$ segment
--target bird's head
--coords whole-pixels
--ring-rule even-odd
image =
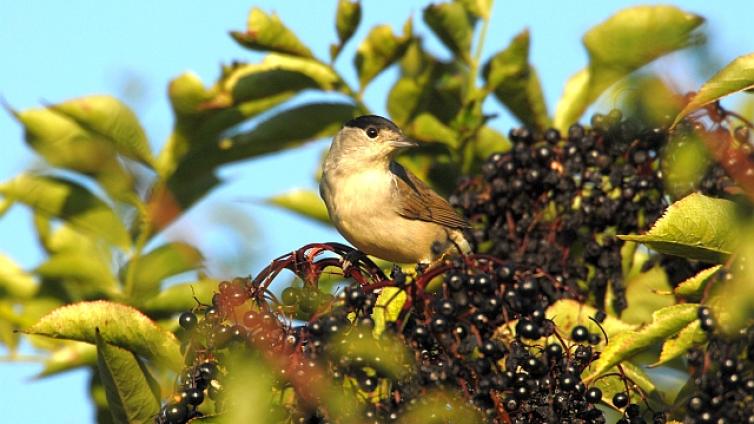
[[[365,115],[353,119],[345,123],[343,127],[334,138],[331,149],[331,154],[336,154],[340,160],[359,161],[364,166],[374,162],[388,162],[399,149],[417,146],[417,143],[405,136],[397,125],[385,118],[374,115]]]

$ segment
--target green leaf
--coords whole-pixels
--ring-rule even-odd
[[[474,154],[477,159],[481,161],[485,160],[494,153],[508,151],[511,147],[510,141],[502,134],[496,130],[487,126],[483,126],[477,135],[477,137],[473,144]]]
[[[662,267],[656,266],[646,272],[637,274],[628,278],[624,284],[625,288],[625,294],[628,305],[628,307],[621,312],[621,319],[627,323],[636,324],[642,324],[647,322],[651,316],[652,312],[675,303],[674,297],[670,295],[671,289],[666,273]]]
[[[664,214],[654,225],[649,232],[643,235],[619,235],[619,239],[640,242],[661,253],[682,256],[687,258],[709,262],[721,262],[734,251],[738,234],[735,205],[732,201],[708,197],[698,193],[694,193],[672,204]]]
[[[336,15],[336,30],[338,35],[339,43],[331,45],[331,58],[334,60],[347,42],[354,34],[361,20],[361,5],[359,0],[339,0]]]
[[[475,18],[461,3],[455,2],[448,2],[446,3],[432,4],[426,7],[423,12],[423,18],[425,22],[435,34],[451,52],[467,64],[471,62],[471,47],[474,28]]]
[[[687,324],[678,334],[676,337],[668,339],[663,345],[659,360],[650,366],[655,367],[666,363],[686,353],[691,348],[706,342],[707,339],[706,334],[700,327],[701,322],[697,319]]]
[[[131,259],[120,271],[120,275],[123,282],[129,277],[133,282],[133,292],[126,294],[135,299],[143,299],[150,298],[158,294],[163,280],[171,276],[197,269],[202,266],[203,258],[201,252],[195,247],[185,242],[171,242],[160,246],[140,257]]]
[[[549,306],[546,312],[546,316],[551,319],[562,332],[569,334],[573,328],[578,325],[586,326],[591,333],[601,334],[600,327],[593,321],[589,319],[597,314],[597,309],[591,306],[576,301],[571,299],[561,299]],[[608,315],[600,325],[608,335],[610,337],[629,331],[636,329],[637,326],[627,323],[613,316]]]
[[[662,153],[662,163],[663,180],[666,191],[674,198],[678,199],[689,194],[699,187],[698,183],[702,180],[710,164],[711,160],[709,153],[702,140],[693,132],[690,136],[672,137],[667,143]]]
[[[380,25],[373,27],[371,31],[358,47],[354,61],[355,66],[359,77],[361,91],[380,73],[395,62],[403,55],[412,39],[412,29],[411,18],[409,18],[404,26],[404,34],[400,37],[394,35],[389,25]]]
[[[570,103],[560,101],[555,116],[555,123],[560,128],[564,128],[571,123],[576,122],[590,104],[596,100],[607,88],[617,81],[643,66],[664,55],[689,46],[694,40],[692,32],[704,22],[702,17],[686,12],[674,6],[635,6],[621,11],[590,30],[583,36],[583,42],[589,55],[588,69],[580,71],[576,80],[571,79],[563,96],[577,101]]]
[[[100,378],[105,389],[109,408],[116,423],[151,423],[160,408],[159,386],[144,365],[137,356],[127,350],[111,345],[104,341],[98,330],[95,334],[97,350],[97,362]]]
[[[65,344],[51,353],[44,362],[44,367],[40,373],[35,378],[43,378],[49,376],[55,375],[77,368],[96,364],[97,358],[97,351],[96,346],[88,343],[80,342],[71,342]]]
[[[736,256],[727,273],[710,287],[707,303],[711,310],[716,323],[716,328],[728,336],[739,337],[739,332],[754,322],[754,273],[751,268],[754,261],[754,243],[750,243],[754,238],[754,229],[750,226],[746,228],[737,228],[737,235],[742,240],[746,240],[736,252]]]
[[[424,78],[419,79],[414,77],[404,77],[397,80],[388,94],[387,109],[390,116],[395,123],[400,126],[406,125],[410,120],[421,103],[425,88],[422,86],[427,81],[422,81]]]
[[[483,72],[487,88],[493,91],[497,99],[502,103],[524,124],[529,127],[543,129],[549,125],[549,119],[540,82],[535,69],[528,62],[530,39],[528,30],[524,30],[515,37],[507,48],[496,54],[484,65]]]
[[[117,151],[127,157],[138,161],[151,167],[154,162],[146,135],[135,113],[127,106],[115,97],[104,95],[93,95],[70,100],[50,107],[55,111],[71,119],[88,131],[112,143]]]
[[[565,133],[571,124],[576,123],[585,110],[587,109],[590,103],[587,96],[590,77],[589,70],[585,68],[572,75],[565,84],[564,91],[557,104],[553,122],[554,127]]]
[[[218,292],[218,282],[214,280],[202,280],[195,282],[172,285],[164,290],[154,297],[147,299],[140,308],[152,315],[168,316],[181,311],[190,310],[196,306],[198,302],[206,305],[211,304],[211,300],[214,293]]]
[[[446,145],[451,148],[457,148],[459,144],[459,139],[458,135],[455,131],[444,124],[434,116],[428,113],[422,113],[412,122],[408,131],[416,138],[423,141],[432,142],[438,142]]]
[[[339,81],[339,77],[331,67],[311,59],[279,54],[269,54],[259,64],[247,64],[235,66],[218,84],[219,93],[215,96],[230,96],[229,102],[236,105],[246,101],[259,99],[283,93],[294,94],[306,88],[317,88],[323,90],[330,90]],[[218,103],[222,104],[222,100],[210,100],[207,105],[211,106]]]
[[[384,332],[386,323],[395,321],[398,317],[403,306],[408,298],[405,290],[395,287],[384,287],[380,293],[375,304],[372,315],[375,325],[373,331],[374,336],[378,337]]]
[[[245,47],[253,50],[264,51],[273,51],[311,58],[314,57],[312,53],[298,38],[291,30],[287,28],[275,14],[268,14],[255,6],[250,13],[248,19],[246,32],[231,32],[231,36],[240,44]]]
[[[276,206],[293,212],[297,214],[314,220],[327,225],[331,225],[328,212],[324,203],[318,194],[312,191],[303,189],[295,189],[272,197],[264,201],[268,204]]]
[[[115,146],[101,139],[95,139],[90,132],[85,130],[72,119],[60,113],[48,108],[35,108],[19,112],[12,112],[17,120],[24,126],[26,143],[46,160],[51,165],[75,170],[87,174],[95,174],[113,166],[115,162]]]
[[[199,76],[192,72],[186,72],[171,80],[168,89],[168,93],[174,112],[178,115],[186,115],[199,114],[204,112],[198,107],[209,99],[210,93],[205,89],[204,85]]]
[[[730,94],[754,88],[754,53],[738,57],[727,65],[706,82],[702,86],[683,109],[676,117],[673,123],[673,127],[682,119],[691,112]]]
[[[179,349],[178,342],[174,335],[160,327],[136,309],[125,305],[106,301],[94,301],[70,304],[56,309],[43,317],[24,332],[28,334],[41,335],[59,339],[75,340],[95,344],[97,328],[103,339],[107,342],[169,366],[175,370],[181,369],[183,361]]]
[[[79,296],[90,298],[102,297],[104,295],[108,297],[116,296],[119,292],[119,284],[109,263],[102,260],[103,258],[86,250],[69,250],[49,256],[46,260],[35,269],[35,273],[45,279],[58,279],[73,282],[79,289]]]
[[[259,124],[249,132],[242,133],[216,143],[210,143],[200,146],[188,153],[170,179],[166,192],[159,193],[161,202],[154,201],[154,205],[162,205],[159,209],[171,209],[178,206],[181,210],[191,205],[219,182],[213,173],[218,166],[292,148],[317,139],[334,135],[340,128],[344,122],[352,118],[357,112],[356,106],[346,103],[313,103],[294,107],[278,113]]]
[[[124,249],[130,247],[130,239],[127,231],[122,221],[109,206],[82,186],[73,182],[58,178],[21,174],[10,181],[0,184],[0,193],[7,198],[22,202],[41,214],[50,217],[62,219],[77,229],[98,237]]]
[[[678,304],[655,311],[652,315],[652,322],[638,330],[621,332],[612,337],[601,353],[600,357],[590,365],[589,376],[584,379],[590,381],[598,377],[614,366],[657,343],[661,342],[676,334],[686,326],[697,318],[698,304]]]
[[[458,0],[470,13],[479,18],[485,19],[489,19],[492,5],[492,0]]]
[[[676,286],[673,291],[676,295],[697,300],[701,298],[706,287],[711,278],[716,275],[722,266],[721,265],[718,265],[702,270],[695,275],[685,280]]]
[[[23,299],[30,299],[37,291],[37,284],[32,275],[26,272],[13,260],[0,252],[0,298]]]

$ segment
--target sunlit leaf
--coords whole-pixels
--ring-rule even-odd
[[[379,336],[384,332],[386,323],[395,321],[398,317],[401,310],[407,298],[405,290],[395,287],[384,287],[380,293],[377,299],[372,315],[375,325],[373,331],[374,336]]]
[[[295,189],[266,199],[266,203],[272,205],[291,211],[297,214],[317,221],[329,225],[331,224],[328,212],[324,203],[320,196],[316,193],[312,191],[303,189]]]
[[[540,82],[535,69],[528,62],[530,40],[528,30],[524,30],[515,37],[507,48],[493,56],[485,65],[483,69],[483,74],[486,80],[486,86],[493,91],[497,99],[502,103],[525,125],[531,128],[545,128],[549,123],[549,119]]]
[[[492,4],[492,0],[460,0],[459,2],[472,14],[479,18],[486,19],[490,17],[491,8]]]
[[[359,77],[360,87],[363,90],[369,82],[381,72],[399,59],[406,50],[412,38],[412,29],[411,18],[409,18],[404,26],[404,34],[401,36],[394,35],[392,29],[386,25],[374,26],[367,36],[358,47],[354,62]]]
[[[255,50],[264,51],[275,51],[305,57],[313,57],[311,52],[299,39],[294,32],[287,28],[275,14],[268,14],[257,7],[253,8],[248,17],[246,32],[231,32],[231,36],[240,44],[245,47]]]
[[[474,154],[479,160],[485,160],[494,153],[509,151],[511,145],[510,141],[502,134],[496,130],[487,126],[483,126],[478,133],[477,138],[473,144]]]
[[[710,287],[707,303],[711,310],[716,323],[716,329],[729,336],[738,336],[739,332],[754,322],[754,273],[751,268],[754,261],[754,243],[750,243],[754,238],[754,229],[750,228],[738,228],[737,236],[742,240],[746,240],[736,252],[736,256],[730,267],[731,271]]]
[[[179,115],[189,115],[204,112],[198,107],[208,100],[210,96],[199,76],[192,72],[185,72],[169,82],[168,93],[174,111]]]
[[[55,254],[50,256],[35,269],[35,273],[44,278],[70,280],[81,286],[82,292],[89,298],[104,294],[112,296],[118,292],[119,284],[109,263],[85,250],[77,251],[71,250]]]
[[[28,174],[21,174],[10,181],[0,184],[0,194],[6,197],[23,203],[29,206],[37,212],[47,216],[61,219],[80,230],[101,238],[124,249],[129,247],[130,239],[124,224],[109,206],[82,186],[71,181],[53,177],[47,177]]]
[[[457,133],[432,115],[428,113],[421,113],[411,124],[409,130],[412,136],[420,140],[430,142],[437,142],[442,143],[452,148],[458,147],[460,141]]]
[[[688,47],[694,42],[694,30],[704,22],[703,18],[672,6],[636,6],[622,10],[587,32],[582,39],[589,55],[589,67],[581,71],[569,81],[562,99],[555,113],[555,124],[562,129],[569,124],[577,121],[589,105],[614,83],[639,68],[666,54]],[[567,103],[566,98],[572,100]]]
[[[667,306],[673,305],[675,302],[674,296],[670,295],[671,287],[664,269],[658,266],[645,272],[632,276],[624,283],[625,289],[625,294],[628,305],[628,307],[621,312],[621,320],[627,323],[634,324],[642,324],[648,322],[653,312]]]
[[[467,63],[471,63],[471,47],[473,35],[475,17],[459,2],[446,2],[444,3],[431,4],[424,9],[423,14],[423,18],[425,22],[435,34],[451,52],[462,60]]]
[[[399,424],[426,423],[450,423],[481,424],[485,421],[477,409],[470,407],[448,393],[440,391],[424,393],[422,396],[423,401],[417,406],[406,410],[403,414],[399,415],[397,422]]]
[[[115,97],[104,95],[93,95],[70,100],[53,106],[51,106],[53,110],[66,116],[88,131],[113,143],[117,151],[125,156],[151,166],[153,163],[153,159],[146,134],[134,112],[127,106]]]
[[[388,94],[387,109],[392,120],[400,126],[405,125],[411,118],[419,105],[423,91],[420,81],[412,77],[403,77],[396,81]]]
[[[339,42],[331,46],[331,58],[334,60],[347,42],[354,34],[361,20],[361,5],[359,0],[339,0],[336,13],[336,29],[338,36]]]
[[[604,374],[616,373],[613,375],[607,375],[593,382],[591,386],[601,389],[603,393],[602,400],[603,402],[612,404],[611,399],[618,393],[626,393],[626,383],[617,367]],[[639,386],[644,393],[652,393],[658,391],[651,379],[642,368],[628,361],[623,361],[621,365],[624,375]],[[632,390],[630,393],[631,402],[637,403],[642,401],[641,394],[638,390]],[[583,374],[589,373],[588,367]]]
[[[24,127],[26,143],[53,166],[66,168],[89,174],[95,174],[109,167],[115,166],[116,150],[114,145],[102,139],[94,138],[91,133],[80,126],[71,118],[49,108],[35,108],[19,112],[14,112],[14,115]]]
[[[711,159],[704,144],[695,133],[684,137],[674,137],[669,140],[664,148],[662,162],[663,179],[665,190],[675,198],[680,198],[695,190],[710,165]]]
[[[37,284],[32,275],[25,271],[13,260],[0,252],[0,298],[27,299],[34,295],[37,290]]]
[[[80,342],[70,342],[53,351],[45,361],[43,370],[36,377],[41,378],[54,375],[77,368],[96,364],[97,358],[97,351],[96,346],[88,343]]]
[[[666,363],[686,353],[691,348],[699,345],[707,341],[706,333],[701,329],[699,319],[689,322],[675,337],[668,339],[663,345],[659,359],[651,366],[658,366]]]
[[[673,336],[697,318],[698,304],[678,304],[655,311],[652,315],[652,322],[638,330],[621,332],[612,337],[601,353],[599,358],[590,365],[589,374],[586,380],[591,380],[603,374],[612,367],[642,351]]]
[[[137,356],[127,350],[111,345],[104,341],[99,332],[95,332],[97,351],[97,362],[100,378],[104,386],[110,411],[115,421],[119,423],[147,423],[152,422],[160,407],[160,401],[159,386],[144,365]]]
[[[706,82],[702,86],[683,109],[676,117],[673,125],[677,124],[680,120],[691,112],[730,94],[754,88],[754,53],[738,57],[727,65]]]
[[[137,258],[133,258],[120,270],[121,281],[132,280],[132,292],[126,294],[135,299],[143,299],[152,297],[158,294],[163,280],[171,276],[197,269],[202,266],[203,256],[197,248],[185,242],[172,242],[160,246]]]
[[[292,94],[306,88],[318,88],[324,90],[329,90],[339,81],[339,77],[331,67],[311,59],[279,54],[270,54],[265,57],[261,63],[237,65],[217,84],[221,94],[229,95],[231,104],[238,104],[244,101],[259,99],[286,92]],[[207,106],[211,107],[220,100],[210,100]]]
[[[163,290],[157,295],[144,301],[140,308],[152,315],[160,315],[167,316],[182,311],[190,310],[200,303],[206,305],[211,304],[211,300],[214,293],[218,292],[218,282],[214,280],[201,280],[196,282],[175,284]]]
[[[108,343],[131,351],[150,359],[156,360],[177,370],[182,367],[182,358],[179,351],[178,342],[173,334],[161,328],[139,311],[129,306],[105,301],[93,301],[70,304],[59,308],[46,315],[25,331],[25,333],[63,339],[82,341],[92,344],[96,343],[96,330],[99,329],[102,338]]]
[[[590,104],[587,96],[590,77],[589,69],[585,68],[572,75],[566,82],[563,93],[558,101],[553,120],[553,126],[563,132],[567,131],[568,127],[572,124],[577,122],[580,117]]]
[[[721,265],[717,265],[705,269],[699,272],[695,275],[678,284],[673,290],[676,295],[694,299],[700,299],[707,284],[713,276],[715,276],[722,266]]]
[[[559,330],[566,334],[570,334],[571,330],[577,325],[583,325],[592,333],[601,334],[600,326],[611,337],[637,328],[637,326],[627,323],[615,317],[608,315],[603,322],[599,326],[589,318],[594,317],[597,313],[597,309],[591,306],[583,304],[571,299],[561,299],[549,306],[546,312],[546,316],[554,322]]]
[[[659,252],[674,255],[710,262],[718,262],[722,260],[733,252],[738,239],[736,212],[734,203],[727,200],[708,197],[698,193],[694,193],[672,204],[645,235],[619,235],[620,239],[642,243]]]

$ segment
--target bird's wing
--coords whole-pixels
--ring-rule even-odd
[[[432,190],[427,185],[396,162],[391,162],[390,169],[395,176],[395,188],[397,192],[394,198],[397,211],[400,215],[407,218],[437,223],[452,228],[465,228],[469,227],[468,223],[453,209],[447,201]]]

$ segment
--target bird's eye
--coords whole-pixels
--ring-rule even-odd
[[[370,127],[366,129],[366,135],[367,133],[368,137],[373,138],[377,137],[378,134],[378,130],[376,128]]]

